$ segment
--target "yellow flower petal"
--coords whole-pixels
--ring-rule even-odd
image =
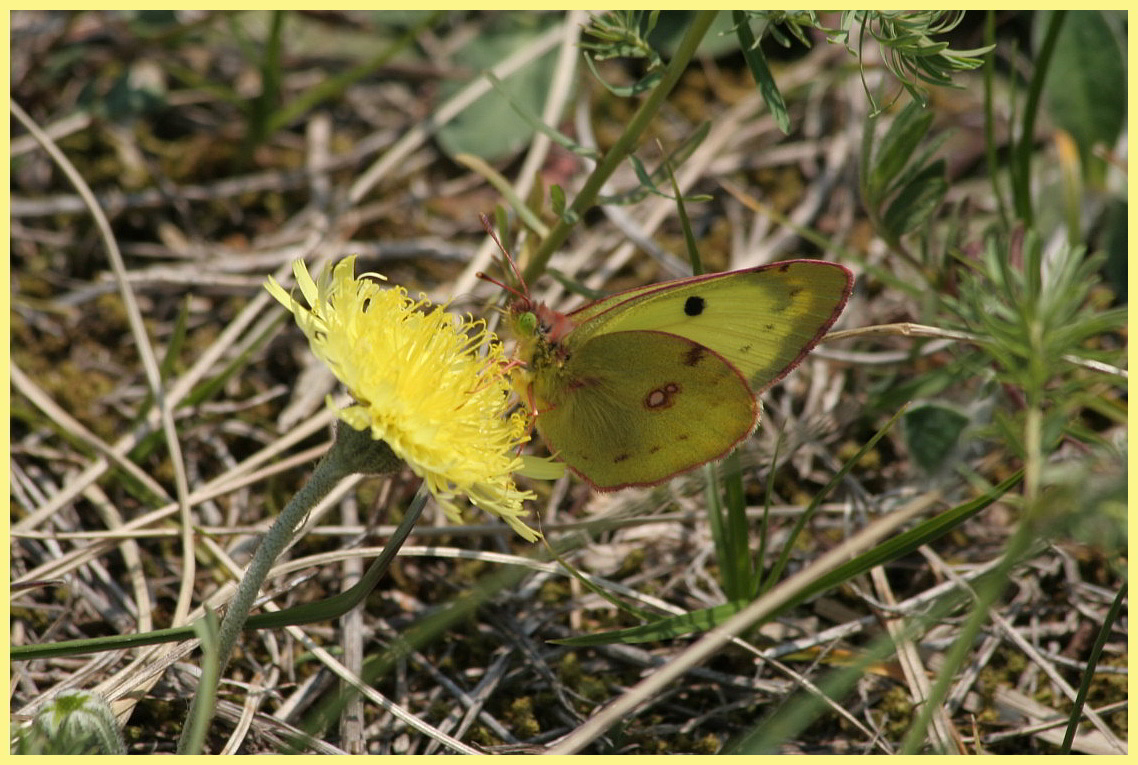
[[[517,489],[511,475],[522,466],[518,447],[528,439],[525,417],[508,415],[510,385],[505,372],[508,363],[501,344],[480,319],[457,319],[423,297],[413,301],[402,287],[386,287],[378,283],[379,274],[354,275],[354,255],[325,270],[314,283],[301,260],[293,264],[298,288],[309,307],[305,307],[270,277],[265,289],[293,313],[316,356],[325,362],[356,399],[356,404],[338,412],[341,419],[357,430],[370,429],[373,438],[381,439],[422,478],[450,519],[460,522],[460,510],[455,500],[463,494],[475,505],[502,518],[523,537],[532,542],[539,535],[520,520],[524,501],[534,495]]]

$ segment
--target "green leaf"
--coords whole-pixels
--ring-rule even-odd
[[[631,86],[620,86],[612,85],[601,76],[594,63],[592,56],[584,55],[584,61],[596,79],[610,92],[617,97],[628,98],[650,90],[661,80],[664,74],[663,70],[659,69],[652,70]]]
[[[637,58],[645,61],[649,70],[658,68],[662,63],[657,53],[648,42],[646,38],[656,26],[660,11],[656,10],[645,16],[643,11],[611,11],[591,17],[583,30],[579,48],[588,52],[589,56],[597,61],[618,58]]]
[[[697,276],[703,274],[703,268],[700,255],[686,210],[680,188],[673,172],[671,163],[666,159],[664,163],[675,197],[678,215],[684,235],[686,248],[692,267],[692,273]],[[740,469],[736,458],[733,463],[729,457],[726,463],[736,470]]]
[[[889,184],[905,166],[930,127],[934,117],[932,110],[922,107],[917,101],[911,101],[892,122],[874,155],[868,183],[868,203],[875,209]]]
[[[563,188],[559,184],[554,184],[549,188],[551,208],[554,214],[558,217],[562,217],[566,209],[566,196]]]
[[[892,236],[898,237],[922,225],[936,209],[947,192],[948,185],[945,175],[945,164],[943,160],[937,160],[926,167],[900,190],[883,217],[882,225]]]
[[[1128,202],[1124,199],[1116,199],[1109,204],[1106,219],[1104,248],[1107,254],[1107,259],[1104,269],[1108,282],[1116,294],[1119,303],[1126,304],[1128,297],[1127,275],[1128,271]]]
[[[914,154],[910,155],[906,166],[882,194],[890,196],[910,182],[916,175],[923,171],[933,156],[947,141],[952,135],[946,131],[937,134],[919,146]]]
[[[524,147],[533,137],[535,129],[516,115],[502,94],[492,90],[472,104],[439,130],[437,138],[440,147],[450,158],[465,152],[490,161],[507,157]],[[545,32],[548,25],[557,21],[550,16],[544,26],[521,27],[517,24],[508,29],[492,29],[475,37],[455,55],[454,65],[478,72],[489,69],[530,43]],[[502,81],[502,85],[519,108],[538,114],[542,112],[557,57],[554,50]],[[446,80],[440,88],[439,101],[443,102],[468,84],[467,80]]]
[[[762,52],[747,21],[746,15],[741,11],[733,11],[732,15],[742,52],[764,100],[776,121],[777,126],[784,134],[788,134],[790,125],[787,107],[775,82]]]
[[[133,64],[114,78],[109,88],[96,82],[89,82],[81,89],[77,100],[80,106],[101,119],[126,124],[134,120],[149,117],[168,107],[166,88],[161,71],[148,59]]]
[[[1053,123],[1072,135],[1078,146],[1084,170],[1092,180],[1101,177],[1104,162],[1091,154],[1094,145],[1100,143],[1112,148],[1120,136],[1126,118],[1127,106],[1127,76],[1124,44],[1109,23],[1106,12],[1095,10],[1074,10],[1069,12],[1057,39],[1053,60],[1044,84],[1044,99]],[[1048,11],[1036,14],[1034,33],[1038,39],[1050,16]]]
[[[933,367],[919,375],[886,375],[872,386],[870,402],[867,408],[874,410],[892,410],[909,401],[935,398],[959,385],[960,380],[984,374],[985,367],[990,364],[990,358],[978,349],[962,346],[956,355],[947,359],[943,365]],[[920,346],[914,346],[914,357]],[[976,393],[978,397],[986,394]]]
[[[554,268],[548,268],[545,272],[570,293],[579,295],[591,301],[599,300],[608,296],[605,291],[592,289],[573,278]]]
[[[659,186],[668,176],[668,168],[679,168],[692,154],[709,134],[711,123],[708,121],[703,123],[674,150],[667,155],[654,172],[648,175],[642,164],[635,156],[630,156],[629,160],[641,184],[629,191],[611,195],[599,195],[597,199],[598,204],[605,205],[609,204],[626,205],[640,201],[650,193],[669,199],[677,198],[660,190]],[[688,201],[695,202],[709,201],[711,197],[707,195],[693,195],[684,198]]]
[[[780,614],[795,605],[864,573],[875,567],[904,556],[941,537],[995,502],[1022,481],[1023,473],[1021,469],[977,498],[957,506],[917,525],[912,529],[882,543],[873,549],[838,567],[828,574],[821,577],[797,598],[775,613]]]
[[[969,422],[969,418],[958,410],[942,403],[927,403],[911,407],[902,417],[902,432],[914,462],[928,473],[936,473],[945,465],[956,450],[962,433]]]
[[[538,115],[517,102],[499,78],[489,70],[484,75],[494,88],[497,93],[508,102],[514,113],[523,120],[536,132],[540,132],[548,137],[555,143],[573,153],[598,161],[601,157],[600,152],[577,143],[558,131],[543,123]]]

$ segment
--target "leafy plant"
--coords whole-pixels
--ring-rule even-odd
[[[861,193],[866,209],[878,232],[893,251],[917,263],[902,241],[902,237],[926,224],[938,209],[948,190],[944,159],[932,159],[947,137],[943,135],[921,146],[935,115],[916,101],[911,101],[894,119],[879,142],[875,141],[876,117],[869,117],[863,137],[862,154]]]
[[[748,21],[759,18],[765,26],[763,30],[782,46],[789,47],[792,39],[810,46],[808,30],[814,29],[825,33],[829,42],[841,44],[861,62],[863,85],[875,115],[885,108],[878,105],[864,76],[863,52],[866,34],[877,43],[885,66],[915,101],[923,106],[928,102],[926,85],[958,87],[952,80],[952,74],[977,69],[992,46],[971,50],[952,50],[948,43],[931,38],[952,31],[963,18],[963,11],[845,11],[835,29],[823,26],[816,11],[736,11],[736,25],[741,47],[767,103],[784,131],[788,130],[783,101],[759,47],[762,37],[754,39],[747,26]],[[852,36],[856,27],[856,41]]]

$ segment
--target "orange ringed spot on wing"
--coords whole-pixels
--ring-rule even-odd
[[[675,402],[675,397],[681,390],[681,386],[675,382],[670,382],[658,388],[651,390],[645,397],[643,403],[646,409],[653,410],[662,410],[671,407]]]

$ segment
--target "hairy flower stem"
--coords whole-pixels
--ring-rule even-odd
[[[292,499],[263,537],[241,581],[221,623],[219,634],[218,677],[223,674],[237,640],[248,618],[256,598],[273,564],[291,541],[295,531],[315,505],[332,491],[342,479],[355,473],[387,473],[396,468],[400,463],[383,442],[373,440],[368,433],[363,433],[341,423],[334,443],[317,465],[308,481]],[[202,713],[212,718],[213,710],[201,710],[206,689],[198,688],[187,721]],[[186,724],[178,748],[179,753],[188,753],[182,750],[188,743],[186,734],[192,726]]]

